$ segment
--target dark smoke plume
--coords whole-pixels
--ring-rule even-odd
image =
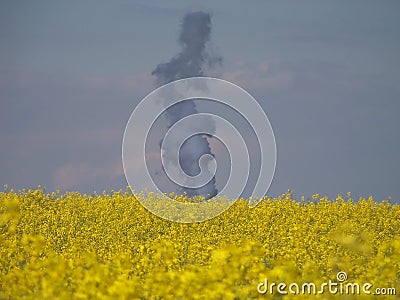
[[[192,77],[205,76],[204,70],[220,63],[223,59],[211,55],[207,50],[207,44],[209,40],[211,32],[211,18],[210,14],[200,11],[186,14],[183,19],[179,39],[182,49],[180,53],[174,57],[169,62],[159,64],[152,73],[157,79],[157,84],[162,85],[180,79]],[[186,140],[181,149],[179,158],[182,169],[185,173],[191,176],[194,176],[200,173],[199,158],[205,154],[212,154],[209,144],[205,136],[197,135]],[[179,120],[187,116],[198,112],[193,100],[187,100],[171,107],[165,111],[170,127]],[[196,189],[185,188],[181,192],[186,192],[189,197],[200,195],[210,198],[217,194],[217,190],[215,186],[215,178],[214,178],[204,186]]]

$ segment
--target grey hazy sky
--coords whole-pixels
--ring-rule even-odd
[[[269,195],[277,195],[291,189],[298,195],[310,197],[314,192],[331,196],[351,191],[355,197],[372,195],[381,200],[389,196],[400,200],[400,133],[400,32],[400,1],[252,1],[250,5],[240,1],[0,1],[0,182],[17,189],[44,185],[51,191],[57,189],[87,192],[125,188],[126,184],[121,165],[121,144],[125,125],[136,104],[155,87],[151,72],[159,62],[166,62],[179,51],[178,38],[180,22],[185,12],[199,10],[211,12],[213,16],[212,49],[225,59],[214,75],[240,85],[258,100],[268,115],[274,129],[278,151],[277,170]]]

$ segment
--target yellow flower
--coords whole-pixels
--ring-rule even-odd
[[[379,203],[370,198],[361,198],[356,202],[352,202],[348,192],[346,201],[340,194],[332,201],[318,194],[312,196],[313,201],[295,201],[291,191],[273,199],[264,197],[254,209],[249,209],[248,200],[238,199],[226,213],[206,222],[189,224],[181,224],[162,220],[144,209],[130,191],[85,195],[77,193],[57,193],[45,194],[42,189],[0,192],[0,299],[173,299],[258,299],[257,285],[265,279],[301,283],[305,281],[319,283],[336,280],[336,274],[341,271],[346,272],[351,282],[368,282],[381,287],[400,287],[400,206],[387,201]],[[188,199],[186,195],[172,195],[178,201],[202,201],[202,199]],[[147,195],[154,201],[158,195]],[[330,299],[332,295],[324,294],[324,299]],[[143,192],[139,197],[146,197]]]

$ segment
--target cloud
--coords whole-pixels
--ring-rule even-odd
[[[257,63],[253,63],[240,61],[236,61],[227,66],[226,67],[226,71],[222,72],[221,77],[222,78],[232,82],[247,89],[279,89],[287,87],[291,85],[293,81],[293,73],[288,69],[283,68],[278,62],[266,60]]]
[[[132,74],[134,75],[122,76],[118,77],[102,76],[97,75],[95,76],[83,76],[80,83],[90,88],[99,89],[107,89],[111,88],[116,89],[120,89],[126,91],[131,91],[143,93],[145,92],[149,92],[153,89],[154,85],[153,86],[154,79],[149,72],[141,72],[143,73]]]
[[[97,181],[107,182],[123,176],[123,172],[120,161],[106,165],[95,165],[87,163],[68,163],[61,166],[56,170],[53,176],[53,184],[55,188],[62,190],[70,190],[79,188],[83,184],[88,182]]]
[[[56,73],[44,72],[22,71],[15,72],[3,71],[0,70],[0,89],[15,88],[24,89],[39,89],[53,87],[75,89],[73,88],[102,89],[119,89],[124,91],[149,92],[153,87],[154,78],[152,78],[150,71],[145,71],[123,76],[84,75],[80,75],[69,73]]]
[[[123,178],[123,172],[120,153],[123,130],[99,130],[83,128],[81,130],[55,129],[51,128],[45,131],[39,131],[4,133],[0,133],[0,140],[5,141],[1,148],[0,163],[3,171],[0,175],[0,183],[8,183],[15,188],[41,185],[53,190],[58,189],[64,190],[73,189],[88,192],[106,187],[124,188],[125,184]]]

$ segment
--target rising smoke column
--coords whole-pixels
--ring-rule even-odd
[[[211,67],[215,64],[221,62],[221,58],[213,56],[207,52],[206,44],[209,40],[211,31],[211,18],[210,14],[200,11],[186,14],[183,18],[179,40],[182,47],[181,52],[174,57],[169,62],[159,64],[152,73],[157,79],[157,84],[162,85],[180,79],[192,77],[205,76],[204,71],[205,67]],[[212,154],[209,144],[205,136],[195,135],[185,141],[180,150],[179,160],[183,171],[190,176],[194,176],[200,173],[199,158],[205,154]],[[171,107],[166,110],[166,115],[170,127],[179,120],[189,115],[198,113],[195,104],[192,100],[187,100]],[[217,194],[217,190],[215,186],[215,176],[212,180],[202,187],[196,189],[184,188],[180,192],[186,192],[189,197],[200,195],[210,198]]]

